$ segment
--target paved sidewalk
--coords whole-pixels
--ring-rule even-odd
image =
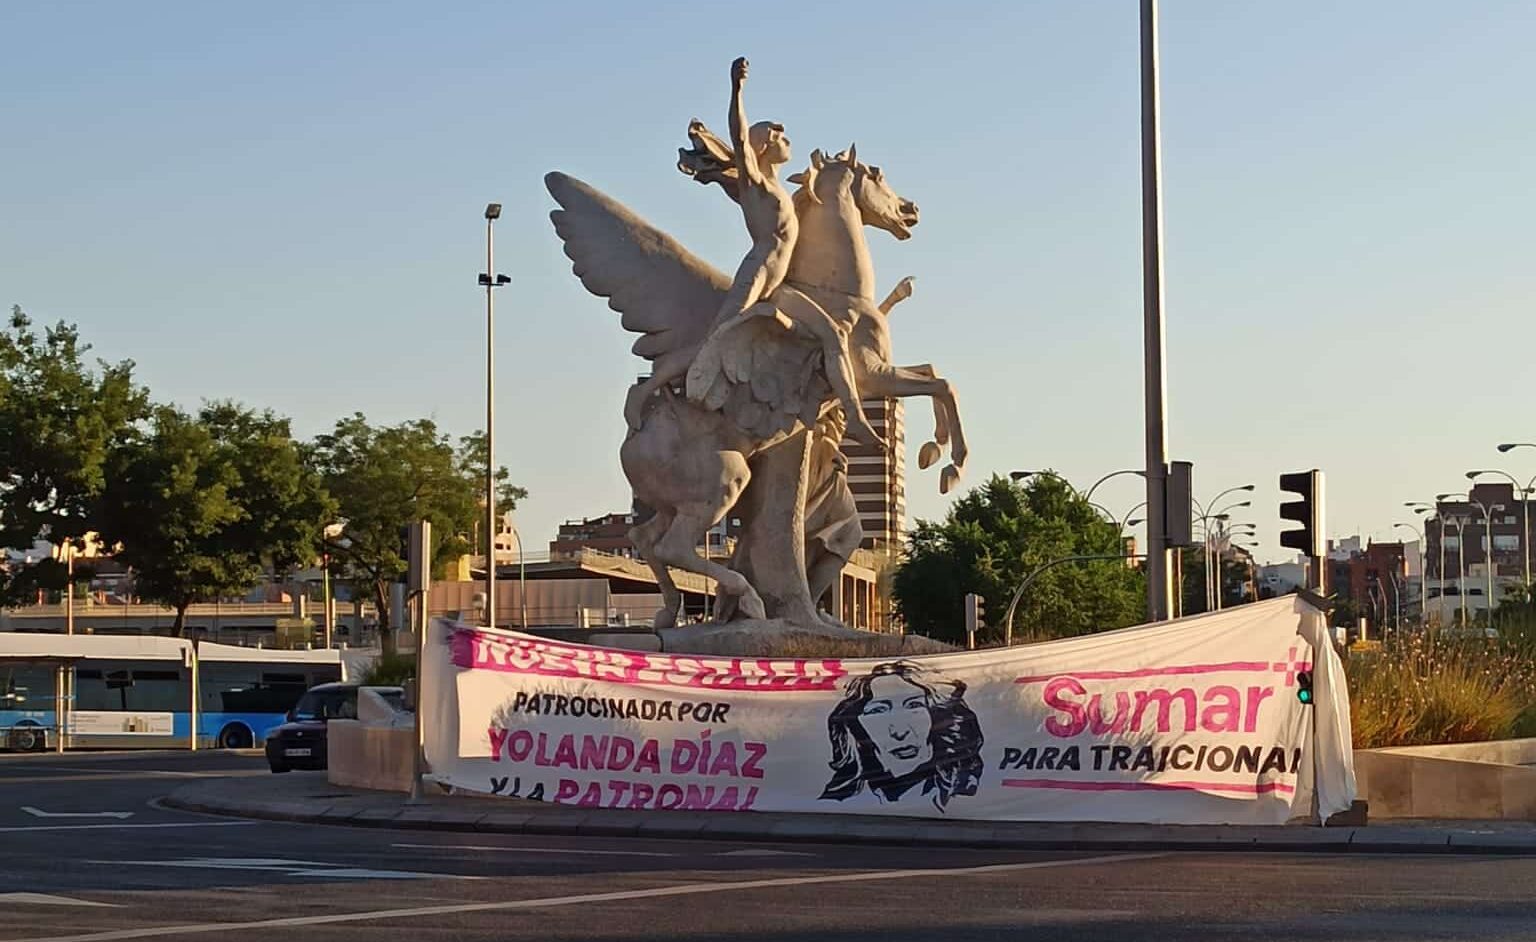
[[[404,795],[338,787],[327,782],[324,773],[298,773],[208,780],[183,785],[164,800],[164,805],[178,809],[253,818],[340,825],[519,834],[562,834],[788,842],[868,843],[1038,850],[1106,850],[1511,854],[1536,855],[1536,822],[1404,821],[1360,827],[1279,827],[980,822],[828,814],[635,811],[585,808],[514,799],[442,794],[437,791],[413,805]]]

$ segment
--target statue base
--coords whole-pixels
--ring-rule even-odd
[[[747,619],[736,621],[683,626],[657,631],[664,652],[739,657],[801,658],[873,658],[910,656],[952,652],[952,646],[922,636],[873,633],[827,623],[808,626],[793,624],[783,619]]]

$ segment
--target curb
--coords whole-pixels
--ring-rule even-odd
[[[808,821],[801,820],[752,822],[735,815],[678,821],[617,818],[575,808],[533,812],[514,811],[461,814],[421,805],[357,810],[318,808],[290,803],[246,804],[183,797],[173,793],[160,799],[163,806],[185,811],[249,819],[339,826],[478,833],[652,838],[818,844],[863,844],[1030,851],[1132,851],[1250,853],[1340,853],[1536,856],[1536,841],[1522,836],[1409,827],[1321,828],[1244,829],[1228,831],[1224,837],[1159,835],[1142,838],[1102,836],[1081,832],[1092,825],[1050,824],[1037,827],[1057,833],[1020,834],[1033,826],[969,821],[942,823],[884,819]]]

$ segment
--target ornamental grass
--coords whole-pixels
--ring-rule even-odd
[[[1390,637],[1379,651],[1350,654],[1346,669],[1350,691],[1353,736],[1356,749],[1484,741],[1536,735],[1536,661],[1522,639],[1453,638],[1428,634],[1407,634]]]

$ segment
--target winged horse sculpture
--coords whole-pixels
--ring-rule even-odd
[[[629,532],[638,551],[654,570],[665,603],[653,622],[658,630],[675,626],[681,600],[669,566],[716,580],[725,610],[750,619],[780,618],[799,626],[826,622],[814,605],[860,540],[857,516],[835,448],[843,432],[841,409],[826,378],[821,345],[783,318],[753,317],[725,339],[718,374],[702,402],[690,401],[679,385],[667,385],[645,402],[638,427],[630,429],[620,449],[621,464],[638,500],[656,512]],[[862,164],[853,148],[829,158],[816,151],[794,197],[801,232],[780,294],[845,311],[856,298],[863,313],[849,331],[849,347],[860,398],[931,397],[936,433],[919,454],[920,467],[932,466],[948,445],[952,462],[941,472],[940,491],[947,492],[959,478],[967,453],[953,386],[929,365],[893,366],[886,317],[891,305],[910,291],[910,281],[877,308],[873,268],[863,230],[867,225],[906,240],[919,219],[916,206],[893,191],[879,169]],[[623,328],[641,334],[632,351],[654,362],[687,368],[709,333],[731,279],[610,197],[577,179],[555,171],[544,179],[559,208],[550,215],[581,284],[619,313]],[[700,540],[734,508],[745,522],[736,557],[728,564],[698,555]],[[814,526],[805,527],[809,501]]]

